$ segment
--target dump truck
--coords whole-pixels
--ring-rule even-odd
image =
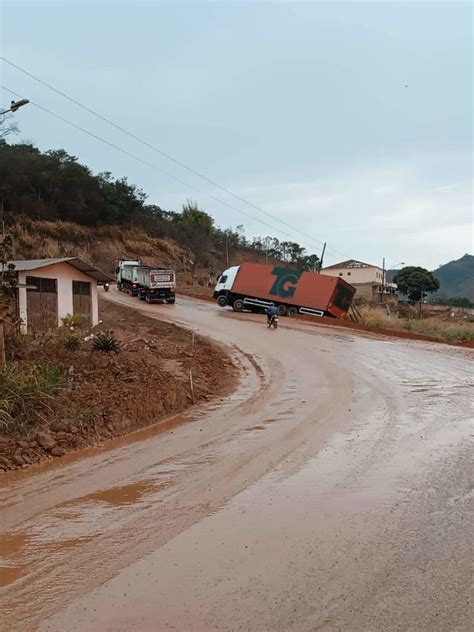
[[[116,279],[117,287],[119,291],[129,292],[133,296],[137,296],[139,286],[137,276],[137,269],[143,265],[139,259],[122,259],[116,263]]]
[[[176,274],[174,270],[145,266],[140,259],[122,259],[116,263],[116,274],[117,288],[121,291],[127,292],[134,296],[138,296],[141,300],[145,300],[150,303],[163,301],[169,303],[175,303],[176,278]]]
[[[144,300],[149,303],[158,302],[165,302],[171,304],[175,304],[176,276],[175,271],[166,269],[141,266],[137,268],[136,275],[139,288],[138,289],[137,295],[140,300]]]
[[[219,278],[214,291],[214,298],[221,307],[230,306],[236,311],[246,310],[259,312],[263,311],[272,303],[276,305],[280,316],[302,314],[320,317],[327,316],[344,319],[349,309],[356,289],[341,278],[287,267],[283,265],[272,265],[253,263],[242,263],[241,265],[228,268]]]

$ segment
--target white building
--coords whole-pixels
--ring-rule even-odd
[[[97,283],[111,281],[109,276],[77,258],[67,258],[9,261],[14,267],[17,276],[18,286],[16,290],[16,310],[21,322],[20,328],[23,333],[44,332],[60,326],[62,318],[70,314],[81,315],[87,325],[94,326],[98,324],[98,304]]]
[[[357,291],[356,295],[371,299],[378,297],[383,291],[384,294],[393,295],[398,287],[395,284],[386,282],[386,278],[381,267],[352,259],[322,269],[321,273],[327,275],[340,277],[355,287]]]

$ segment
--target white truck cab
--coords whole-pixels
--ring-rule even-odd
[[[239,270],[240,266],[232,266],[223,272],[219,278],[214,290],[214,297],[217,301],[220,306],[224,306],[227,305],[227,298],[228,292],[232,291],[233,284]]]

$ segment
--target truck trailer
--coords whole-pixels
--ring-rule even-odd
[[[236,311],[263,311],[272,303],[278,307],[278,314],[291,316],[298,314],[344,318],[349,310],[356,289],[341,278],[290,268],[284,266],[253,263],[243,263],[238,266],[233,266],[224,271],[218,280],[213,296],[221,307],[229,305]]]
[[[137,268],[137,279],[139,287],[137,294],[140,300],[145,300],[149,303],[163,301],[170,304],[174,304],[175,300],[176,278],[175,271],[166,269],[146,267],[142,266]]]

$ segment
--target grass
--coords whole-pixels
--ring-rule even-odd
[[[54,414],[53,406],[56,395],[67,385],[66,373],[63,366],[49,363],[41,365],[31,363],[11,364],[0,376],[0,435],[7,435],[21,431],[26,434],[28,430],[41,425],[49,425]]]
[[[362,319],[361,323],[372,327],[400,331],[405,331],[433,337],[448,342],[461,342],[474,340],[474,323],[468,322],[457,322],[447,321],[440,318],[432,317],[419,319],[417,318],[391,318],[382,312],[372,308],[361,308]]]

